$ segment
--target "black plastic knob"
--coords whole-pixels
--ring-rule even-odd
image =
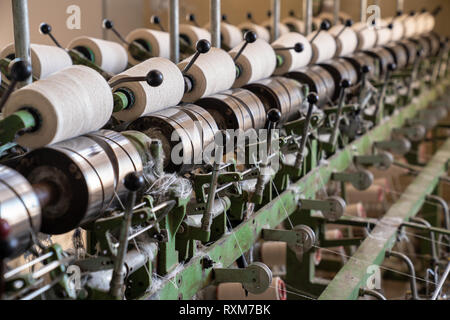
[[[132,173],[127,174],[124,180],[124,185],[126,189],[132,192],[136,192],[140,190],[144,187],[145,183],[145,181],[142,175],[135,172],[130,172]]]
[[[45,23],[42,23],[39,28],[39,30],[42,34],[46,35],[50,33],[51,33],[52,29],[52,28],[49,24]]]
[[[158,17],[160,16],[153,16],[152,21],[153,23],[159,25],[161,22],[160,18]]]
[[[394,27],[393,23],[389,23],[391,24],[388,24],[387,28],[388,26],[388,29],[392,30]]]
[[[328,31],[331,27],[331,23],[328,19],[324,19],[321,24],[320,27],[321,30]]]
[[[304,47],[303,43],[296,43],[294,46],[294,51],[298,53],[299,53],[303,52],[304,48]]]
[[[197,52],[201,53],[199,54],[204,54],[210,51],[211,47],[211,43],[207,40],[206,39],[202,39],[197,42],[196,47]]]
[[[392,63],[388,64],[388,70],[391,71],[395,71],[397,69],[397,65],[395,63]]]
[[[0,260],[3,259],[7,258],[12,256],[17,249],[19,245],[18,239],[14,238],[9,238],[4,240],[0,240]]]
[[[32,72],[32,68],[30,64],[20,59],[16,59],[11,62],[10,67],[10,74],[12,79],[21,82],[26,80],[31,76]]]
[[[289,16],[291,17],[295,17],[295,12],[296,11],[292,10],[290,11],[289,12]]]
[[[422,8],[421,13],[426,13],[427,11],[427,9],[426,8]]]
[[[244,36],[245,41],[248,43],[254,43],[257,39],[257,34],[253,31],[247,31]]]
[[[276,109],[270,109],[267,114],[267,118],[269,122],[276,123],[278,123],[281,119],[281,115],[282,117],[280,110]]]
[[[352,27],[354,23],[352,19],[347,19],[349,20],[346,20],[345,26],[348,27]]]
[[[272,11],[270,10],[268,10],[267,15],[269,18],[272,16]]]
[[[113,21],[106,19],[103,22],[103,24],[104,28],[109,30],[110,29],[114,28],[114,24]]]
[[[228,19],[226,14],[223,14],[222,17],[222,21],[226,22]]]
[[[152,87],[156,87],[160,86],[163,82],[164,78],[162,73],[158,70],[152,70],[147,74],[146,78],[146,82]]]
[[[403,15],[403,11],[399,10],[399,12],[398,10],[396,14],[398,17]]]
[[[189,14],[188,17],[188,21],[193,22],[197,21],[196,20],[195,14]]]
[[[252,20],[253,18],[253,17],[252,13],[248,12],[247,14],[247,18],[248,20]]]
[[[344,78],[341,82],[341,87],[345,88],[349,88],[351,86],[351,82],[349,80],[345,79]]]
[[[416,15],[416,12],[415,11],[411,11],[409,15],[411,16],[411,17]]]
[[[362,72],[366,74],[370,72],[371,71],[371,67],[367,65],[364,65],[362,68]]]
[[[308,95],[307,100],[309,104],[317,104],[318,100],[319,102],[319,97],[317,93],[316,93],[313,92]]]

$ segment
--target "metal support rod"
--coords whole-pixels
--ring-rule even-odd
[[[213,47],[220,48],[221,46],[221,0],[211,0],[210,3],[210,11],[211,9],[210,16],[211,41]]]
[[[388,258],[392,256],[402,260],[405,262],[408,268],[410,277],[410,283],[412,295],[412,299],[415,300],[420,300],[418,293],[416,279],[416,275],[414,266],[411,260],[404,254],[399,252],[391,251],[390,252],[386,252],[386,257],[389,257]]]
[[[360,0],[360,20],[361,22],[365,22],[366,20],[366,12],[368,3],[367,0]]]
[[[436,239],[435,234],[434,232],[430,230],[429,233],[431,245],[431,248],[433,263],[437,263],[439,259],[438,257],[436,245]],[[411,222],[419,224],[423,224],[425,226],[429,229],[433,228],[432,227],[432,225],[426,220],[422,218],[416,217],[412,217],[410,220]]]
[[[272,0],[273,10],[273,17],[272,15],[273,20],[272,37],[272,41],[274,41],[278,39],[280,35],[280,23],[281,9],[280,0]]]
[[[170,22],[169,21],[170,43],[170,51],[171,49],[170,55],[171,61],[178,65],[180,58],[179,30],[179,0],[170,0],[169,14],[169,18]]]
[[[23,60],[31,65],[30,42],[29,26],[28,11],[28,0],[12,0],[12,8],[14,28],[15,57]],[[28,79],[20,83],[19,86],[20,87],[26,86],[32,82],[32,75]]]
[[[311,0],[303,0],[304,2],[304,8],[303,13],[304,11],[305,32],[305,35],[309,35],[312,31],[313,8],[313,1]]]
[[[436,300],[439,294],[449,275],[450,271],[450,263],[448,263],[443,275],[442,276],[431,299],[432,300]]]
[[[333,14],[334,12],[333,20],[334,18],[333,25],[338,25],[339,21],[340,4],[340,0],[334,0],[334,8]]]
[[[387,300],[386,297],[377,291],[365,288],[361,288],[360,291],[360,295],[363,296],[367,295],[370,296],[374,297],[379,300]]]
[[[438,204],[442,207],[444,214],[444,218],[445,228],[448,230],[450,230],[450,212],[448,204],[445,199],[442,198],[434,195],[431,195],[427,197],[427,200],[430,201],[434,202]]]
[[[396,0],[396,6],[397,12],[404,11],[404,0]]]

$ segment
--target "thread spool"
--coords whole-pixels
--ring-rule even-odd
[[[113,88],[113,91],[122,91],[127,90],[128,94],[132,94],[135,102],[129,107],[113,115],[116,119],[127,122],[135,120],[142,116],[158,111],[167,107],[175,106],[182,100],[184,93],[184,79],[182,74],[177,65],[164,58],[151,58],[112,78],[110,84],[120,79],[130,77],[143,76],[151,70],[156,69],[163,73],[164,80],[160,86],[156,87],[152,87],[146,82],[129,82],[123,83]]]
[[[35,44],[31,44],[31,60],[33,71],[33,75],[38,79],[44,79],[55,73],[72,65],[72,61],[69,55],[65,50],[55,46],[51,46]],[[11,60],[15,60],[15,48],[14,44],[10,44],[3,48],[0,54],[0,59],[7,58]]]
[[[406,50],[407,56],[407,65],[409,66],[413,65],[417,58],[417,50],[416,45],[412,42],[408,40],[402,40],[397,43],[401,46]]]
[[[328,71],[332,76],[334,80],[334,84],[335,89],[331,97],[332,101],[338,99],[341,89],[341,85],[343,80],[348,80],[352,84],[356,84],[358,80],[358,75],[356,70],[352,64],[346,60],[342,58],[337,58],[321,64],[319,65]]]
[[[286,262],[286,256],[287,244],[284,242],[275,242],[267,241],[262,243],[260,251],[261,257],[261,261],[270,268],[272,269],[276,267],[285,266]]]
[[[230,55],[224,50],[217,48],[212,48],[208,53],[200,55],[194,64],[189,70],[186,75],[193,83],[193,87],[191,91],[185,93],[182,100],[184,102],[194,102],[199,99],[222,91],[230,89],[234,82],[236,75],[236,70],[234,62]],[[178,64],[179,69],[183,70],[193,57],[191,57]]]
[[[128,64],[128,54],[126,49],[122,46],[115,42],[83,36],[71,40],[67,48],[83,52],[87,52],[88,58],[102,69],[110,73],[117,74],[125,70]]]
[[[169,33],[161,31],[143,28],[138,29],[134,30],[127,35],[126,40],[128,43],[136,42],[138,43],[150,52],[152,56],[156,57],[160,57],[170,59],[170,37]],[[143,61],[136,60],[129,51],[128,54],[128,61],[134,65],[138,64]]]
[[[392,55],[394,59],[395,64],[396,64],[398,69],[402,69],[406,67],[408,63],[408,54],[405,48],[405,47],[402,46],[394,42],[387,44],[385,47]]]
[[[240,44],[243,40],[243,36],[241,30],[237,27],[233,25],[223,22],[221,24],[221,31],[222,41],[223,45],[230,49],[235,47]]]
[[[275,53],[272,47],[268,43],[258,38],[254,43],[248,45],[242,54],[238,59],[236,63],[240,70],[240,75],[236,79],[233,85],[233,88],[238,88],[250,83],[270,77],[275,70],[277,61]],[[230,51],[231,57],[235,57],[244,43],[242,43]]]
[[[378,47],[371,49],[370,49],[363,52],[372,57],[378,61],[379,69],[378,71],[380,76],[384,75],[387,71],[388,69],[388,65],[394,63],[394,58],[390,52],[384,48],[382,47]]]
[[[270,286],[264,293],[260,294],[253,294],[249,292],[247,296],[245,291],[240,283],[223,283],[218,286],[216,294],[217,296],[217,300],[251,300],[264,301],[285,300],[287,299],[286,294],[286,287],[284,281],[279,277],[274,277]]]
[[[361,202],[365,205],[376,203],[380,203],[385,200],[386,190],[384,189],[388,188],[388,183],[386,178],[382,178],[374,181],[372,185],[368,190],[362,191],[356,190],[353,186],[349,185],[346,190],[346,195],[347,203],[352,204]]]
[[[392,37],[392,30],[388,28],[389,22],[386,20],[381,20],[380,24],[376,27],[375,28],[375,29],[377,33],[377,39],[376,46],[382,46],[386,44],[391,41]]]
[[[281,113],[281,122],[289,121],[294,118],[297,119],[300,114],[300,109],[303,104],[304,98],[302,88],[302,86],[296,81],[282,77],[273,77],[261,80],[243,87],[253,92],[262,102],[267,113],[272,108],[278,109]]]
[[[304,21],[301,20],[294,17],[286,17],[286,18],[282,20],[282,23],[286,25],[289,28],[290,32],[295,32],[299,33],[304,34],[305,29],[305,25]]]
[[[4,108],[4,115],[8,116],[21,109],[27,108],[38,114],[39,124],[34,131],[29,131],[18,137],[17,141],[20,145],[30,148],[36,148],[55,143],[97,130],[104,126],[111,117],[113,106],[113,99],[110,87],[106,81],[99,73],[92,69],[84,66],[73,66],[56,73],[46,79],[35,82],[13,93]]]
[[[430,13],[431,12],[424,12],[423,15],[424,22],[423,33],[427,33],[432,32],[435,26],[436,21],[435,16]]]
[[[404,24],[400,21],[397,19],[393,19],[391,18],[387,20],[389,21],[390,20],[392,24],[393,27],[391,31],[392,32],[392,36],[391,40],[395,42],[400,41],[403,37],[405,33]]]
[[[405,33],[404,36],[405,38],[409,38],[413,37],[416,33],[416,21],[415,17],[409,16],[410,15],[402,17],[401,16],[401,20],[403,24],[405,29]]]
[[[272,38],[272,33],[273,19],[270,19],[265,21],[260,25],[267,29],[270,35],[270,40],[271,42],[275,40],[273,39]],[[290,32],[290,30],[288,26],[281,22],[279,24],[279,35],[281,36],[286,34]]]
[[[358,45],[358,38],[356,33],[352,28],[346,27],[344,31],[341,31],[345,26],[339,25],[335,26],[329,30],[329,33],[334,36],[336,43],[337,47],[335,57],[345,56],[350,54],[354,52]]]
[[[358,203],[351,204],[346,207],[346,210],[345,215],[354,217],[358,217],[363,218],[367,217],[367,214],[365,210],[364,206],[362,202],[358,202]]]
[[[228,90],[215,95],[198,100],[196,104],[202,107],[210,113],[216,121],[220,130],[235,129],[239,129],[245,132],[250,129],[261,129],[264,127],[266,120],[266,111],[263,104],[255,94],[247,90],[238,88],[236,89]]]
[[[312,58],[312,48],[310,43],[305,37],[298,33],[291,32],[281,36],[279,39],[272,43],[272,47],[276,49],[279,48],[291,48],[298,43],[301,43],[303,46],[303,51],[299,53],[293,50],[288,50],[278,51],[277,55],[281,57],[283,61],[281,65],[276,68],[274,75],[282,75],[294,70],[300,68],[307,66],[310,62]]]
[[[337,49],[335,38],[329,33],[325,31],[321,31],[314,40],[311,44],[313,51],[313,56],[310,63],[313,64],[322,62],[330,59],[334,57]],[[310,34],[307,38],[310,42],[314,38],[318,31]]]
[[[188,44],[191,47],[195,47],[196,43],[200,40],[204,39],[210,41],[211,41],[211,35],[209,31],[205,29],[191,25],[187,24],[181,24],[179,28],[180,33],[180,37],[184,39]]]
[[[377,33],[374,27],[370,27],[365,23],[360,22],[355,24],[354,24],[352,28],[357,33],[358,41],[358,45],[357,50],[366,50],[374,47],[376,43],[377,39]]]
[[[270,34],[268,30],[262,26],[250,22],[246,22],[239,25],[238,26],[238,27],[242,32],[244,34],[249,31],[251,31],[255,32],[258,38],[259,39],[263,40],[266,42],[270,42],[271,35]]]

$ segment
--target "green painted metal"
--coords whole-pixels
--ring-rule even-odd
[[[430,102],[436,99],[440,92],[444,91],[447,81],[442,84],[416,98],[414,103],[398,111],[389,119],[383,122],[368,133],[345,148],[319,166],[312,169],[307,175],[291,186],[277,198],[259,210],[250,218],[235,228],[233,232],[225,235],[215,243],[208,247],[204,247],[186,264],[180,268],[168,273],[157,288],[143,296],[142,299],[160,299],[164,300],[185,299],[190,299],[201,289],[212,283],[212,269],[203,269],[202,258],[207,255],[215,262],[220,262],[223,267],[231,266],[244,252],[248,251],[259,238],[263,229],[274,228],[285,220],[288,216],[302,213],[298,209],[297,199],[301,194],[303,198],[313,199],[317,191],[322,189],[330,179],[333,172],[343,172],[351,165],[355,155],[367,154],[371,149],[374,141],[382,141],[388,139],[393,128],[398,128],[404,125],[406,120],[414,117],[418,111],[427,107]],[[318,285],[324,287],[324,283]]]
[[[335,300],[358,299],[360,288],[364,287],[367,280],[371,273],[366,272],[371,265],[379,265],[384,261],[385,253],[394,246],[397,232],[404,222],[408,220],[417,214],[425,202],[425,198],[433,192],[439,182],[439,177],[445,173],[448,161],[450,158],[450,140],[449,138],[411,185],[406,190],[399,200],[390,209],[373,230],[370,237],[365,240],[349,261],[336,276],[319,298],[321,300]]]

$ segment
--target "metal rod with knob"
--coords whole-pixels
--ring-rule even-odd
[[[244,51],[249,44],[253,43],[257,40],[257,36],[255,32],[251,31],[249,31],[245,33],[244,38],[245,43],[243,45],[234,58],[234,62],[237,63],[237,61]]]
[[[311,121],[313,111],[314,107],[317,103],[319,100],[319,96],[315,93],[310,93],[307,98],[309,104],[308,109],[303,128],[302,137],[300,147],[296,158],[295,167],[297,169],[301,169],[304,159],[304,152],[309,135],[309,129]]]
[[[123,299],[123,290],[125,274],[125,268],[124,264],[125,258],[128,248],[128,237],[132,222],[133,210],[136,200],[137,192],[143,188],[145,183],[144,177],[134,172],[129,174],[125,177],[124,184],[129,192],[122,224],[120,230],[118,251],[114,263],[113,273],[110,285],[110,294],[117,299]]]
[[[310,41],[312,43],[314,42],[322,31],[328,31],[331,27],[331,25],[329,21],[325,19],[325,20],[322,21],[319,29]]]
[[[157,25],[163,33],[164,31],[165,33],[165,28],[163,26],[161,22],[161,19],[159,18],[160,17],[155,15],[151,17],[150,22],[153,24]]]
[[[2,112],[4,106],[17,85],[19,83],[23,82],[31,76],[32,72],[31,65],[27,62],[20,59],[16,59],[11,62],[10,68],[10,72],[11,82],[8,88],[2,96],[0,102],[0,112]]]
[[[28,0],[12,0],[12,8],[14,31],[15,57],[20,59],[26,63],[31,67],[30,34],[29,26],[28,9]],[[26,86],[32,82],[31,73],[28,77],[20,81],[19,86],[20,87]]]
[[[350,81],[347,80],[347,79],[343,79],[341,83],[341,88],[338,105],[338,110],[336,115],[336,119],[331,136],[329,141],[330,145],[335,146],[342,116],[342,110],[345,102],[346,94],[346,89],[350,87],[351,85]]]

